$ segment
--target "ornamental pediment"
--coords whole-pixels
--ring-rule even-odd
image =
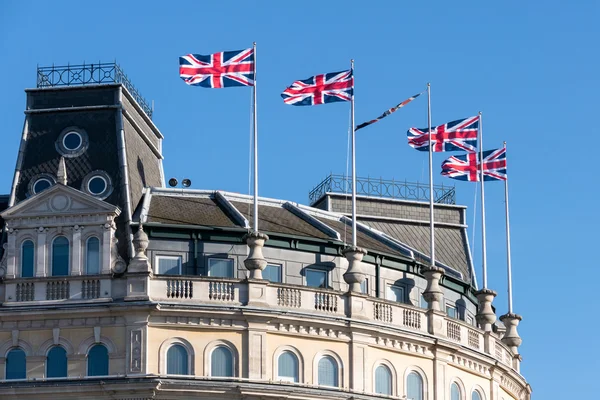
[[[71,187],[65,185],[57,184],[50,188],[27,199],[6,210],[0,214],[4,220],[23,219],[35,218],[52,216],[52,217],[76,215],[111,215],[115,217],[120,214],[120,209],[117,207]]]

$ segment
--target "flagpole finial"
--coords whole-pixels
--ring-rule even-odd
[[[480,117],[482,115],[482,111],[479,111],[478,115],[479,113]]]
[[[503,141],[503,145],[506,146],[506,141]]]
[[[253,46],[256,46],[256,41],[254,41],[253,44]]]
[[[431,85],[429,81],[427,84],[427,87],[430,87]]]

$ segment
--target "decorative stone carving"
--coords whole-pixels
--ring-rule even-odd
[[[243,240],[245,240],[250,249],[248,257],[244,262],[245,267],[250,271],[249,279],[263,279],[262,275],[262,271],[266,268],[267,262],[264,258],[262,251],[265,241],[269,239],[268,235],[258,232],[252,232],[243,236]]]
[[[67,185],[67,175],[65,161],[64,157],[61,157],[59,163],[57,173],[57,182],[58,184]]]
[[[493,310],[491,305],[493,301],[497,294],[496,292],[490,289],[485,288],[480,290],[475,293],[479,303],[478,312],[476,316],[477,323],[479,324],[480,328],[487,332],[491,332],[492,328],[492,324],[496,321],[496,316]]]
[[[0,278],[4,278],[6,276],[7,266],[7,243],[3,243],[3,254],[1,259],[0,260]]]
[[[522,341],[517,331],[517,327],[522,319],[520,315],[513,313],[508,313],[501,316],[500,321],[504,324],[506,328],[506,332],[502,339],[501,339],[503,343],[510,347],[513,354],[518,354],[518,347],[521,345]]]
[[[361,292],[361,284],[365,279],[365,275],[361,264],[363,257],[367,254],[367,250],[354,246],[349,246],[343,249],[342,253],[348,261],[349,265],[347,270],[344,274],[343,277],[346,283],[348,283],[350,292]]]
[[[145,253],[149,243],[149,240],[147,235],[144,231],[141,223],[138,230],[134,236],[133,242],[135,253],[134,259],[147,260],[147,257]]]
[[[429,267],[423,267],[421,270],[427,281],[427,285],[426,289],[423,293],[423,297],[428,303],[428,309],[432,309],[438,311],[442,311],[442,305],[443,293],[439,285],[439,282],[444,272],[443,268],[431,266]]]

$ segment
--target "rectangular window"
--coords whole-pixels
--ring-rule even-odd
[[[277,283],[281,283],[282,281],[282,267],[281,265],[273,264],[268,264],[262,273],[263,275],[263,279],[269,280],[271,282]]]
[[[404,287],[402,287],[394,285],[388,285],[386,289],[386,299],[398,302],[404,303],[405,301],[405,291]]]
[[[156,266],[157,274],[172,275],[181,275],[182,257],[180,256],[156,256]]]
[[[467,320],[466,318],[468,324],[472,325],[476,325],[474,324],[474,320],[471,316],[467,316]]]
[[[361,284],[361,293],[366,294],[368,294],[368,280],[366,277],[365,279]]]
[[[327,272],[322,270],[310,269],[305,269],[306,286],[310,287],[323,288],[328,287],[327,276]]]
[[[449,317],[453,318],[457,318],[457,311],[456,307],[450,305],[446,305],[446,312]]]
[[[228,259],[208,258],[208,276],[214,277],[233,278],[234,276],[234,263],[233,259]]]

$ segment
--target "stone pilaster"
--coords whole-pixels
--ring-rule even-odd
[[[243,240],[245,240],[250,250],[248,257],[244,262],[245,267],[250,271],[249,279],[263,279],[262,272],[267,267],[267,262],[264,258],[262,251],[265,242],[269,239],[267,235],[259,232],[252,232],[244,235]]]
[[[443,268],[431,266],[429,267],[424,267],[420,270],[427,280],[427,285],[426,289],[423,293],[423,297],[428,303],[428,308],[437,311],[443,311],[442,308],[443,293],[439,285],[439,282],[444,273]]]
[[[72,241],[72,246],[71,267],[70,276],[77,276],[82,275],[83,271],[82,264],[82,251],[81,234],[83,229],[84,228],[76,224],[73,228]]]
[[[354,246],[349,246],[343,249],[342,254],[345,256],[349,263],[347,271],[344,273],[343,277],[345,281],[349,285],[348,292],[361,292],[361,284],[365,279],[365,275],[361,265],[363,257],[367,254],[367,251],[361,248]]]
[[[6,273],[5,278],[10,279],[15,278],[16,274],[16,255],[17,251],[16,244],[16,238],[17,230],[10,228],[8,230],[7,244],[7,248],[5,250],[7,254],[6,259]]]
[[[491,332],[493,323],[496,321],[496,316],[491,306],[494,298],[496,297],[497,293],[491,289],[483,288],[475,293],[478,300],[478,312],[476,318],[478,324],[480,328],[487,332]]]
[[[48,229],[40,226],[37,230],[36,251],[36,260],[35,277],[44,277],[48,275],[46,266],[46,262],[47,246],[46,241]]]

